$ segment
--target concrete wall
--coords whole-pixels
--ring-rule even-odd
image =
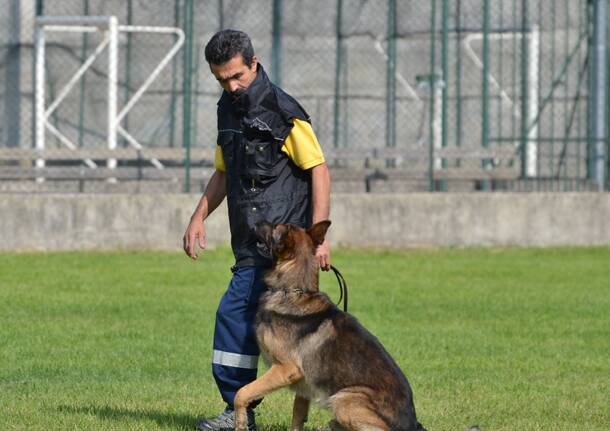
[[[373,195],[369,194],[334,194],[332,200],[330,239],[332,245],[399,248],[434,246],[505,246],[610,245],[610,194],[583,193],[507,194],[438,194]],[[194,195],[100,195],[0,194],[0,250],[9,251],[50,250],[180,249],[184,229],[200,196]],[[225,205],[212,215],[207,225],[209,247],[229,242],[229,234]]]

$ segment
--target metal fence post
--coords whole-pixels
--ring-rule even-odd
[[[79,111],[78,118],[78,146],[83,148],[84,142],[84,123],[86,106],[85,103],[86,81],[86,77],[84,74],[80,81]],[[82,38],[81,59],[81,63],[85,62],[87,57],[89,41],[89,36],[87,33],[83,33]],[[83,7],[83,15],[89,15],[89,1],[85,0]]]
[[[540,34],[538,27],[534,25],[528,30],[528,38],[523,34],[523,39],[528,40],[527,47],[527,52],[522,59],[527,59],[527,95],[526,97],[528,106],[527,117],[527,140],[526,145],[523,149],[525,156],[525,173],[528,178],[535,178],[538,174],[538,149],[539,145],[537,141],[538,137],[538,121],[539,99],[538,95],[539,91],[539,74]]]
[[[588,27],[587,34],[587,55],[589,59],[589,66],[587,69],[587,75],[588,93],[586,111],[586,133],[587,137],[586,154],[586,168],[587,172],[586,177],[590,182],[594,178],[595,174],[594,155],[594,147],[595,143],[593,130],[594,120],[594,111],[593,94],[595,93],[594,82],[595,59],[594,52],[594,38],[591,29],[594,18],[594,11],[595,5],[593,0],[587,2],[587,15],[586,22]]]
[[[224,25],[225,20],[224,19],[224,1],[222,0],[218,0],[218,8],[219,14],[218,21],[219,19],[218,26],[219,30],[223,30],[225,28]]]
[[[610,40],[609,43],[606,47],[606,84],[605,88],[606,104],[606,119],[608,125],[610,121],[610,75],[608,72],[610,69]],[[606,126],[606,153],[605,151],[606,165],[605,173],[606,179],[606,190],[610,191],[610,135],[608,126]],[[608,30],[606,30],[607,36],[608,36]]]
[[[441,54],[442,76],[440,84],[442,89],[441,104],[441,147],[447,147],[448,129],[448,76],[449,70],[448,57],[449,39],[448,35],[449,17],[449,0],[443,0],[442,13],[442,50]],[[439,188],[442,192],[447,190],[447,184],[445,180],[439,182]],[[445,158],[440,160],[441,169],[446,166],[446,162]]]
[[[594,9],[593,52],[592,101],[593,107],[592,126],[594,147],[592,152],[594,159],[594,180],[597,185],[598,191],[603,191],[605,187],[605,159],[606,127],[605,122],[606,116],[605,112],[606,106],[606,62],[607,36],[606,32],[607,20],[607,0],[595,0]]]
[[[190,158],[191,136],[191,91],[192,69],[192,50],[193,28],[193,0],[185,0],[184,8],[184,30],[185,34],[184,61],[184,77],[183,90],[184,94],[183,103],[183,145],[185,149],[185,154],[184,165],[185,171],[184,192],[190,193]]]
[[[490,9],[489,0],[484,0],[483,17],[483,72],[482,76],[483,80],[482,87],[482,119],[481,142],[483,147],[486,148],[489,146],[489,93],[490,48],[489,45],[489,33]],[[482,183],[483,190],[489,190],[490,188],[489,180],[484,180]],[[484,168],[490,167],[489,160],[485,159],[481,161]]]
[[[430,88],[429,131],[429,145],[428,154],[429,158],[428,163],[428,188],[430,192],[435,191],[434,170],[435,166],[434,159],[435,134],[434,127],[435,109],[436,111],[435,100],[435,93],[434,89],[435,81],[436,55],[436,0],[432,0],[431,9],[430,54],[431,59],[430,64],[430,69],[429,82]]]
[[[273,0],[272,27],[272,35],[273,39],[272,46],[272,78],[275,84],[281,87],[282,75],[282,69],[281,65],[282,61],[282,2],[281,0]]]
[[[178,89],[177,90],[178,72],[178,57],[174,57],[172,60],[171,73],[172,78],[171,81],[171,94],[170,105],[169,145],[172,149],[175,145],[175,137],[176,123],[176,109]],[[179,2],[176,2],[174,6],[174,16],[173,27],[179,27],[180,15],[180,7]]]
[[[21,121],[21,105],[20,100],[21,82],[22,72],[21,74],[22,52],[20,41],[21,19],[20,17],[22,5],[18,2],[11,2],[8,8],[8,12],[10,17],[8,28],[8,41],[6,53],[6,80],[4,84],[4,106],[6,123],[13,126],[7,128],[6,133],[7,143],[9,147],[20,147],[20,140],[21,128],[13,125],[19,125]],[[0,140],[2,140],[2,133],[0,130]]]
[[[37,100],[37,93],[35,90],[32,100],[34,108],[32,111],[32,124],[34,125],[35,131],[32,135],[32,147],[37,149],[41,139],[44,139],[44,130],[39,123],[39,100]],[[35,33],[35,49],[34,47],[35,55],[34,53],[35,59],[32,66],[32,75],[34,78],[36,88],[42,82],[39,73],[44,71],[44,67],[39,67],[38,62],[38,55],[40,54],[38,46],[38,38],[42,36],[38,33],[41,29],[36,28]],[[36,0],[35,5],[35,16],[41,16],[44,12],[44,5],[43,0]],[[42,130],[42,136],[40,135]],[[36,163],[39,163],[37,159]]]
[[[461,20],[462,0],[457,0],[455,15],[455,26],[456,30],[455,49],[455,57],[456,55],[455,68],[456,93],[455,100],[455,127],[454,131],[456,140],[455,141],[455,145],[459,148],[462,144],[463,131],[462,126],[462,72],[462,25]],[[456,166],[460,166],[460,161],[459,158],[456,162]]]
[[[343,66],[343,51],[342,28],[342,0],[337,0],[336,34],[335,75],[334,101],[333,118],[333,147],[337,149],[339,142],[339,122],[341,90],[341,78]]]
[[[442,92],[442,147],[447,147],[448,117],[448,73],[449,69],[448,58],[448,51],[449,39],[448,35],[449,7],[449,0],[443,0],[442,19],[442,57],[441,61],[442,65],[442,84],[443,82]]]
[[[125,56],[125,76],[124,103],[128,103],[131,96],[131,90],[130,92],[132,77],[132,70],[133,48],[133,33],[127,33],[126,49]],[[133,25],[133,9],[132,0],[127,0],[127,25]],[[129,115],[126,115],[123,120],[124,128],[129,131]]]
[[[527,0],[522,0],[521,45],[521,124],[520,133],[521,167],[521,178],[527,178],[527,151],[528,141],[527,139],[529,126],[528,121],[529,116],[528,113],[528,66],[527,62],[528,56],[528,44],[526,39],[526,35],[528,31],[528,14]]]
[[[396,36],[397,16],[396,0],[390,0],[388,6],[387,38],[388,42],[388,57],[386,65],[386,147],[392,148],[396,146],[396,79]],[[392,158],[386,160],[386,166],[394,166],[396,160]]]
[[[118,123],[117,121],[118,101],[118,50],[119,46],[118,29],[118,20],[116,16],[110,16],[108,22],[108,30],[109,35],[108,54],[109,67],[108,78],[108,109],[107,144],[111,155],[117,147]],[[117,165],[117,159],[110,156],[107,160],[107,167],[110,169],[115,169]],[[110,181],[115,181],[115,178],[110,178]]]

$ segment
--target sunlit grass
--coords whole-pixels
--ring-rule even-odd
[[[404,370],[411,383],[420,420],[431,430],[462,430],[475,422],[485,430],[604,430],[610,422],[610,248],[563,248],[559,249],[481,249],[390,252],[335,249],[332,262],[341,269],[350,287],[350,311],[383,342]],[[217,414],[223,407],[210,372],[211,347],[215,310],[230,277],[231,253],[223,248],[205,252],[195,264],[178,253],[92,253],[0,254],[0,429],[57,430],[123,430],[192,429],[197,417]],[[287,430],[292,409],[290,392],[285,391],[269,396],[257,410],[260,431]],[[314,429],[325,425],[330,416],[314,407],[307,427]],[[332,274],[322,274],[322,287],[335,299],[339,291]]]

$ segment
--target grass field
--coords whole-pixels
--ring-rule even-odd
[[[336,250],[332,256],[350,285],[350,312],[379,337],[407,375],[413,387],[419,418],[430,430],[464,430],[468,425],[479,424],[483,430],[610,430],[610,248],[563,248],[559,249],[481,249],[390,252]],[[106,253],[0,254],[0,430],[125,430],[192,429],[197,417],[218,413],[222,407],[210,371],[211,347],[215,309],[230,276],[231,255],[227,249],[205,252],[195,264],[179,253]],[[269,396],[258,409],[260,431],[286,430],[292,409],[290,392],[284,391]],[[314,407],[307,429],[319,428],[328,422],[328,414]],[[339,296],[333,275],[322,274],[322,286],[334,299]]]

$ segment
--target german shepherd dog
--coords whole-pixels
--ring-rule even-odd
[[[319,267],[314,251],[324,240],[330,221],[322,221],[305,230],[292,225],[262,223],[256,228],[262,247],[273,260],[273,265],[266,275],[265,280],[270,290],[264,293],[260,301],[256,319],[256,335],[263,359],[270,365],[269,371],[239,390],[234,401],[236,430],[247,430],[246,410],[250,403],[280,388],[289,387],[296,392],[294,403],[291,431],[302,431],[308,413],[310,401],[330,410],[334,417],[330,424],[331,430],[363,430],[406,431],[425,430],[417,420],[411,389],[407,379],[379,341],[352,316],[338,309],[326,294],[319,291]]]

